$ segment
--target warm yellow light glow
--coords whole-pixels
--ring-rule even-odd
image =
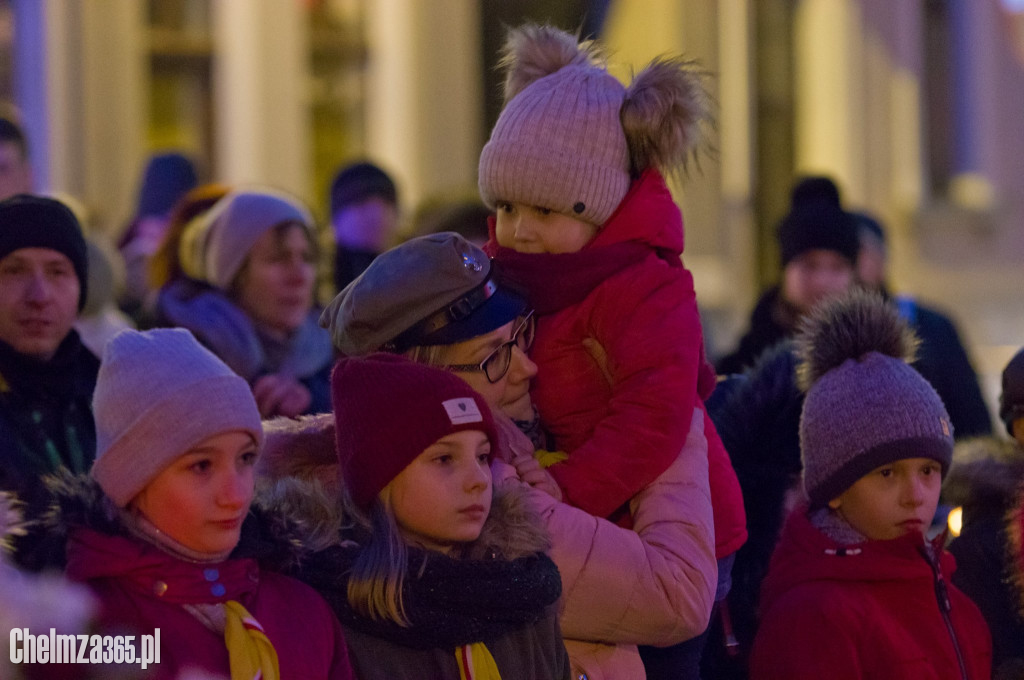
[[[963,507],[956,507],[950,511],[947,520],[950,535],[954,538],[959,536],[962,528],[962,523]]]

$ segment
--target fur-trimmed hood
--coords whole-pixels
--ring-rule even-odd
[[[491,511],[478,539],[467,546],[463,554],[467,559],[483,559],[497,555],[509,561],[550,549],[550,540],[541,520],[527,500],[527,495],[518,483],[506,483],[495,486]],[[346,517],[337,490],[328,489],[316,479],[281,478],[266,489],[264,497],[273,506],[289,516],[298,518],[304,528],[303,550],[316,552],[344,543],[354,533],[346,531],[354,526],[352,518]]]
[[[1004,515],[1013,503],[1019,483],[1024,477],[1024,450],[1014,442],[990,437],[979,437],[958,442],[954,448],[953,463],[943,484],[942,497],[947,504],[964,507],[964,523],[985,517],[998,517]]]
[[[48,542],[52,547],[53,563],[46,566],[63,568],[64,550],[71,532],[80,526],[108,535],[127,535],[120,513],[95,481],[87,475],[75,475],[62,470],[47,478],[46,485],[51,497],[50,508],[39,522]],[[242,527],[239,543],[230,558],[253,558],[264,569],[279,572],[288,572],[297,569],[308,554],[306,547],[308,531],[303,521],[286,506],[277,506],[271,498],[258,491]]]

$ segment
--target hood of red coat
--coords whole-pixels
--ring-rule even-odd
[[[675,202],[661,173],[651,168],[633,182],[627,194],[614,213],[599,230],[596,236],[587,247],[594,248],[629,241],[640,241],[653,247],[665,254],[681,255],[684,249],[684,234],[682,214]]]
[[[869,541],[851,546],[842,546],[826,536],[808,520],[806,506],[794,510],[788,518],[761,589],[761,609],[764,613],[780,598],[798,585],[814,581],[886,582],[932,578],[932,567],[923,555],[924,540],[920,533],[911,533],[896,539],[881,541]],[[934,554],[940,554],[943,575],[947,580],[955,569],[955,560],[951,554],[942,551],[943,536],[931,542]]]

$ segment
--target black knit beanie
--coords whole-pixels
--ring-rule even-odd
[[[87,246],[78,220],[69,208],[55,199],[27,194],[19,194],[0,202],[0,259],[21,248],[48,248],[64,254],[72,263],[80,285],[78,308],[80,312],[85,303],[87,290]]]
[[[1006,366],[1002,374],[1002,391],[1000,397],[1000,407],[999,414],[1005,425],[1009,434],[1013,437],[1013,422],[1017,419],[1024,416],[1024,349],[1020,349]]]
[[[397,190],[392,178],[383,170],[370,162],[360,162],[348,166],[339,171],[332,182],[330,199],[332,216],[346,206],[359,203],[371,197],[378,197],[393,205],[397,205]]]
[[[830,250],[838,253],[851,263],[855,263],[859,249],[858,226],[853,216],[842,209],[837,186],[827,177],[809,177],[799,182],[793,189],[790,211],[779,225],[777,233],[783,267],[800,254],[812,250]]]

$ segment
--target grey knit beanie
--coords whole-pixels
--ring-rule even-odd
[[[261,188],[232,191],[214,205],[210,210],[193,220],[184,230],[179,246],[179,258],[183,270],[189,277],[206,282],[222,290],[228,290],[256,242],[263,234],[282,223],[291,222],[300,224],[312,233],[314,221],[308,210],[294,198],[274,189]]]
[[[124,507],[173,461],[193,447],[211,436],[235,430],[248,432],[258,445],[263,441],[260,415],[248,384],[196,340],[189,331],[182,329],[156,329],[144,332],[125,330],[110,340],[105,347],[93,398],[93,412],[96,426],[97,452],[91,475],[118,507]]]
[[[632,180],[653,167],[665,175],[681,168],[703,139],[703,130],[710,121],[710,102],[697,65],[680,57],[658,57],[636,74],[626,87],[607,71],[604,55],[593,41],[580,41],[574,36],[552,26],[526,25],[510,30],[499,65],[506,71],[504,108],[480,157],[479,186],[483,201],[493,210],[499,200],[543,207],[599,226],[607,222],[627,194]]]
[[[826,302],[806,318],[796,341],[799,355],[798,380],[807,391],[800,420],[800,444],[804,467],[804,486],[812,509],[823,507],[859,479],[881,465],[908,458],[929,458],[939,463],[945,475],[952,461],[953,429],[941,399],[928,382],[909,365],[918,341],[894,308],[877,295],[855,291],[849,295]]]
[[[491,208],[500,200],[540,206],[598,225],[606,222],[627,193],[631,182],[629,152],[619,115],[625,96],[625,87],[602,67],[586,63],[569,65],[532,83],[510,101],[502,112],[480,157],[479,182],[482,199]]]

